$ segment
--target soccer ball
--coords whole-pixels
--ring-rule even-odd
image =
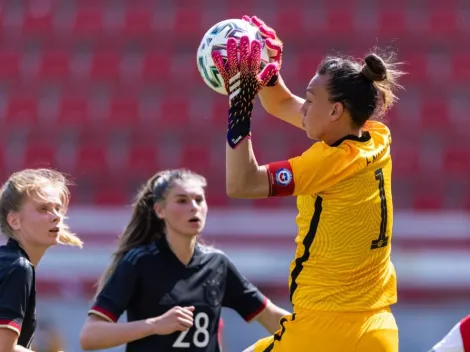
[[[204,35],[197,51],[197,66],[203,80],[213,90],[221,94],[227,95],[223,80],[214,64],[211,54],[213,50],[218,50],[225,59],[226,57],[226,43],[229,38],[239,39],[244,35],[248,35],[252,41],[255,39],[260,41],[262,47],[261,58],[261,70],[269,61],[269,57],[266,45],[257,27],[244,20],[238,19],[229,19],[220,22],[211,27]]]

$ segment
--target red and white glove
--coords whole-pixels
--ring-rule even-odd
[[[228,116],[228,121],[227,140],[230,146],[234,148],[244,139],[251,136],[251,117],[255,98],[259,91],[271,80],[274,75],[278,74],[278,65],[275,63],[268,63],[260,73],[261,55],[261,43],[254,39],[250,44],[250,38],[247,36],[241,36],[239,46],[234,38],[229,38],[226,45],[227,51],[227,58],[226,62],[220,53],[216,51],[212,51],[212,57],[215,65],[224,81],[226,89],[228,93],[230,106]]]
[[[277,63],[279,72],[281,68],[282,62],[283,43],[278,37],[275,30],[268,26],[260,19],[256,16],[250,17],[246,15],[242,17],[242,19],[256,26],[265,40],[266,45],[268,49],[268,54],[271,62]],[[278,74],[272,77],[272,81],[268,82],[267,86],[272,86],[276,85],[278,81],[279,76]]]

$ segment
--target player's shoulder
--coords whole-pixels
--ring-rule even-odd
[[[5,277],[11,275],[19,276],[23,277],[28,278],[32,277],[34,269],[32,264],[27,258],[22,255],[20,251],[13,247],[6,245],[2,245],[4,246],[0,246],[0,277]]]
[[[122,261],[130,263],[131,265],[135,265],[141,260],[145,258],[154,257],[159,255],[160,251],[156,242],[149,244],[138,246],[130,250],[123,256]]]
[[[213,261],[214,260],[222,262],[227,262],[228,260],[228,256],[221,250],[212,246],[206,244],[200,243],[198,243],[197,247],[200,253],[206,261],[212,260]]]

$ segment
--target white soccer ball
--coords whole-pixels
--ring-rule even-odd
[[[221,94],[227,95],[223,80],[214,63],[211,55],[213,50],[218,50],[225,59],[226,57],[226,43],[229,38],[234,38],[238,40],[244,35],[248,35],[251,41],[255,39],[260,41],[262,47],[261,60],[261,70],[269,61],[269,56],[265,42],[261,34],[256,26],[246,21],[239,19],[229,19],[220,22],[211,27],[204,35],[197,51],[197,64],[198,70],[205,83],[213,90]]]

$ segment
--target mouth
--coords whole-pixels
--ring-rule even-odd
[[[196,217],[193,217],[189,219],[188,222],[194,224],[200,223],[201,222],[200,218]]]
[[[53,228],[48,231],[51,233],[58,233],[60,229],[60,228],[56,226],[56,227]]]

